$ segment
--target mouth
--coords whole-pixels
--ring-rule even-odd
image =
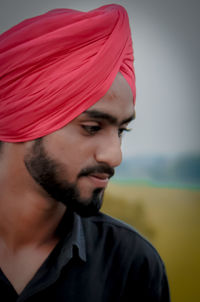
[[[103,173],[93,173],[95,174],[90,174],[87,176],[89,180],[93,183],[93,185],[99,188],[105,188],[107,186],[110,176],[109,174]]]
[[[83,177],[94,187],[98,188],[102,188],[102,189],[106,187],[110,178],[114,175],[114,171],[115,172],[113,168],[108,166],[109,165],[103,165],[103,164],[98,166],[88,167],[86,168],[81,171],[78,177]]]

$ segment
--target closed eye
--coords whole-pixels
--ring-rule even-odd
[[[92,135],[93,135],[100,131],[103,128],[99,125],[82,125],[82,127],[87,134]],[[119,128],[118,131],[118,136],[121,138],[124,133],[127,132],[129,132],[133,129],[129,129],[124,127],[123,128]]]
[[[95,134],[102,129],[101,128],[101,127],[97,125],[82,125],[82,127],[87,133],[91,135]]]
[[[120,128],[118,131],[118,136],[121,137],[122,137],[122,136],[125,132],[129,132],[133,129],[124,128]]]

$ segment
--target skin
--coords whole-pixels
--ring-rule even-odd
[[[56,231],[67,207],[77,211],[82,215],[92,215],[101,207],[104,191],[110,178],[114,172],[114,168],[120,164],[122,159],[121,146],[122,134],[128,126],[128,122],[134,117],[134,109],[132,92],[128,84],[119,72],[110,89],[102,99],[63,128],[40,139],[23,143],[4,143],[1,150],[0,159],[1,168],[0,173],[0,265],[2,270],[19,294],[20,293],[59,241],[59,235]],[[73,195],[67,195],[68,193],[73,187]],[[49,180],[52,185],[47,187]],[[50,189],[55,186],[55,190]],[[61,192],[55,195],[57,191]]]

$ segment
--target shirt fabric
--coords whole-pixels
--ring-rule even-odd
[[[0,283],[1,301],[11,302],[15,301],[20,302],[26,301],[30,302],[34,301],[83,302],[140,302],[144,301],[153,302],[170,302],[168,283],[163,262],[154,247],[136,231],[130,226],[120,221],[101,213],[88,218],[83,218],[76,214],[66,213],[59,227],[62,231],[62,235],[60,241],[44,262],[28,285],[27,285],[19,296],[13,287],[1,270],[0,273]]]

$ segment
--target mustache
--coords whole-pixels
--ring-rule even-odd
[[[82,169],[78,176],[78,177],[87,176],[91,174],[100,173],[104,173],[109,175],[109,179],[110,178],[115,175],[115,170],[111,167],[105,164],[100,164],[102,165],[87,167]]]

